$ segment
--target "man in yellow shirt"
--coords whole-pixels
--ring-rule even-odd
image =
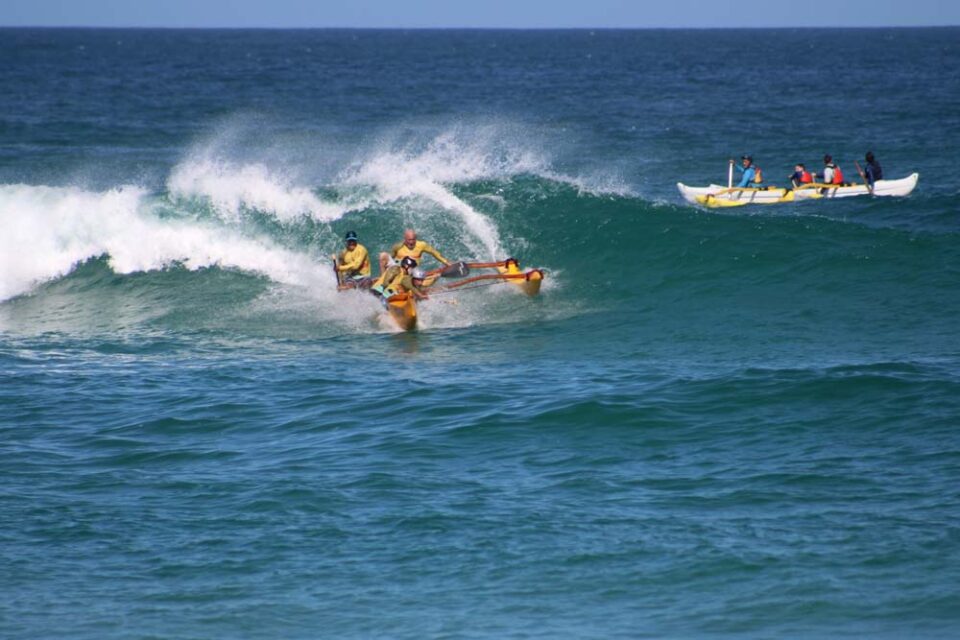
[[[357,234],[353,231],[348,231],[345,236],[346,247],[336,258],[336,269],[342,286],[357,287],[369,286],[371,269],[369,254],[366,248],[358,242]]]
[[[404,233],[404,241],[394,245],[389,253],[385,252],[380,254],[380,261],[381,273],[385,272],[389,266],[394,266],[404,258],[409,257],[421,263],[423,254],[431,255],[445,266],[451,263],[434,248],[426,242],[418,240],[416,232],[408,228]]]
[[[393,283],[392,287],[398,293],[409,293],[413,295],[415,299],[420,300],[428,298],[427,290],[424,286],[424,282],[426,278],[426,274],[421,268],[417,267],[412,269],[408,274],[402,276]]]
[[[424,286],[425,275],[422,269],[417,268],[417,261],[408,256],[401,259],[400,263],[388,267],[371,286],[371,292],[384,298],[400,293],[411,292],[417,300],[428,297]]]

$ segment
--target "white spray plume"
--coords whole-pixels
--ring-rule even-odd
[[[147,200],[145,191],[136,187],[122,187],[103,192],[92,192],[73,187],[52,187],[21,185],[1,185],[0,190],[0,227],[5,231],[0,237],[0,301],[26,293],[39,283],[64,276],[86,260],[108,255],[110,267],[119,274],[155,270],[178,264],[190,270],[214,266],[264,274],[276,282],[333,289],[327,270],[308,256],[278,247],[268,240],[246,238],[222,228],[181,220],[161,219],[152,213],[153,205]]]

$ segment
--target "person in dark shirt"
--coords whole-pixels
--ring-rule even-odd
[[[877,180],[883,180],[883,174],[882,167],[876,159],[872,151],[868,151],[865,156],[865,163],[864,172],[867,183],[872,187]]]
[[[794,173],[789,176],[789,178],[794,188],[796,188],[803,184],[810,183],[814,180],[812,176],[805,168],[803,164],[798,163],[795,167]]]

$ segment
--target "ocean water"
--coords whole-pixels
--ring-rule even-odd
[[[0,30],[0,637],[11,638],[955,638],[960,629],[960,184],[956,171],[960,121],[960,28],[941,29],[646,31],[356,31]],[[511,256],[548,274],[540,297],[527,299],[507,284],[435,296],[421,305],[419,331],[400,334],[364,293],[337,294],[327,258],[350,229],[374,252],[386,249],[410,225],[451,259],[492,260]],[[907,198],[859,198],[711,211],[685,205],[674,185],[723,182],[728,158],[751,153],[771,184],[783,184],[796,161],[813,168],[830,152],[849,176],[867,149],[875,151],[889,179],[920,172],[919,187]]]

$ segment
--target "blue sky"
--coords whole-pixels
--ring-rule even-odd
[[[194,0],[0,0],[0,26],[290,27],[359,27],[434,28],[438,27],[511,28],[592,28],[816,26],[901,26],[960,25],[960,0],[801,0],[793,2],[772,2],[760,0],[659,0],[648,2],[637,0]]]

